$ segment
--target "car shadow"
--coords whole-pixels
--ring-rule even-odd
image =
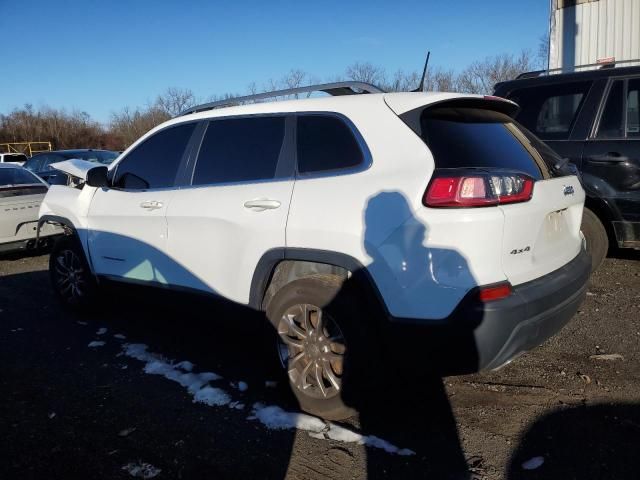
[[[361,369],[352,375],[349,370],[356,362],[345,358],[345,383],[341,393],[343,401],[358,412],[357,417],[343,423],[369,437],[372,442],[365,444],[367,478],[470,478],[456,423],[442,379],[445,374],[458,373],[458,363],[473,367],[479,361],[473,331],[482,321],[481,313],[470,313],[459,326],[436,321],[428,332],[417,322],[391,329],[378,310],[370,308],[372,299],[359,297],[362,314],[358,320],[363,328],[373,327],[382,341],[370,360],[375,382],[361,381]],[[150,350],[177,361],[188,360],[198,366],[199,371],[213,371],[230,380],[247,382],[252,388],[253,401],[265,401],[295,412],[299,407],[277,362],[276,334],[263,313],[242,305],[205,295],[196,295],[135,285],[104,283],[101,296],[92,313],[70,314],[59,310],[59,316],[106,327],[127,337],[127,342],[147,344]],[[369,199],[364,214],[364,246],[371,259],[366,270],[393,280],[390,293],[401,305],[419,302],[423,308],[437,307],[442,299],[438,294],[455,295],[454,286],[464,284],[471,290],[476,284],[465,258],[456,251],[428,246],[428,227],[414,216],[402,193],[391,191],[378,193]],[[263,478],[284,478],[292,471],[300,472],[299,464],[313,464],[313,455],[294,451],[296,431],[278,431],[278,449],[269,449],[270,468],[262,472]],[[190,284],[201,286],[204,282],[155,248],[143,261],[149,262],[142,274],[169,281],[173,278],[188,279]],[[331,303],[353,302],[352,292],[361,288],[361,280],[367,271],[354,271],[337,292]],[[390,454],[375,444],[375,438],[383,439],[401,448],[411,449],[415,454],[407,457]],[[34,288],[29,274],[5,278],[17,289]],[[405,229],[386,231],[381,219],[405,219]],[[142,273],[135,265],[121,264],[122,272]],[[280,387],[275,390],[266,388],[265,380],[278,379]],[[38,273],[38,289],[44,280]],[[128,246],[136,240],[127,238]],[[146,251],[137,245],[136,252]]]
[[[430,320],[409,321],[396,325],[381,317],[379,308],[366,309],[377,301],[364,295],[361,323],[370,325],[376,317],[380,346],[374,349],[368,366],[354,374],[348,370],[358,368],[356,360],[346,357],[344,377],[352,380],[345,384],[342,393],[343,401],[358,412],[359,424],[363,432],[384,438],[394,444],[415,451],[415,457],[406,471],[399,467],[389,468],[388,454],[377,448],[367,447],[367,478],[426,478],[459,479],[470,478],[470,473],[459,438],[455,419],[443,381],[443,374],[465,373],[476,368],[479,360],[473,331],[482,321],[482,313],[470,313],[462,325]],[[446,295],[455,289],[446,285],[468,285],[469,290],[477,285],[465,258],[456,251],[428,246],[428,226],[415,217],[404,195],[396,191],[379,192],[368,200],[364,215],[364,245],[371,260],[366,270],[393,280],[386,294],[396,300],[400,309],[404,303],[421,303],[423,310],[438,310],[433,306]],[[358,289],[358,283],[366,273],[355,271],[343,285],[331,303],[338,305],[353,300],[348,296]],[[379,219],[405,219],[403,226],[388,235]]]
[[[602,479],[621,480],[638,478],[638,453],[640,449],[640,405],[632,403],[619,403],[615,404],[585,405],[565,408],[543,416],[534,422],[523,435],[519,445],[510,460],[505,477],[511,480],[531,480]]]

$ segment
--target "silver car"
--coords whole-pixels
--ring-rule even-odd
[[[41,228],[39,239],[36,243],[36,236],[39,207],[48,189],[48,184],[34,174],[18,165],[5,163],[0,163],[0,253],[17,250],[26,250],[46,245],[52,240],[52,236],[63,233],[62,228],[52,225],[45,225]]]

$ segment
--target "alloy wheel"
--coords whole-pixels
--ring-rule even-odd
[[[85,271],[81,259],[73,250],[66,249],[58,252],[55,259],[54,269],[55,273],[55,281],[59,294],[66,300],[71,303],[77,302],[84,296],[86,287],[85,276]]]
[[[278,323],[278,349],[282,363],[287,369],[291,384],[301,392],[314,398],[327,399],[340,394],[344,364],[344,357],[346,349],[344,336],[336,322],[325,312],[319,307],[308,304],[297,304],[286,310]]]

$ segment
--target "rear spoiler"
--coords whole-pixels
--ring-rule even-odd
[[[455,96],[449,96],[433,101],[402,111],[407,105],[397,106],[399,108],[394,108],[393,102],[387,101],[387,105],[415,132],[419,135],[421,131],[420,120],[423,111],[427,109],[442,107],[453,108],[475,108],[488,110],[500,113],[508,116],[512,118],[519,111],[519,105],[511,100],[496,96],[483,96],[477,95],[461,96],[457,95]]]

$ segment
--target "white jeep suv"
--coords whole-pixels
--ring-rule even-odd
[[[348,389],[376,365],[407,357],[427,368],[435,358],[453,373],[497,368],[554,334],[574,315],[585,294],[591,265],[580,230],[585,195],[579,180],[557,156],[511,118],[518,105],[500,98],[446,93],[376,93],[376,88],[344,83],[316,87],[335,96],[239,105],[211,104],[196,107],[148,132],[108,167],[88,165],[83,189],[52,185],[40,209],[40,222],[62,223],[68,234],[54,248],[50,262],[51,281],[59,297],[69,305],[86,306],[101,282],[108,279],[205,292],[265,313],[280,338],[277,350],[302,409],[332,420],[350,415],[351,395],[365,389]],[[75,175],[83,167],[76,160]]]

